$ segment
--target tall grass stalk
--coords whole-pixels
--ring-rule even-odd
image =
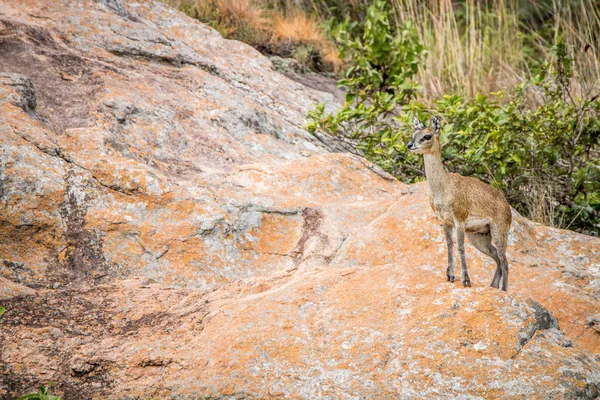
[[[576,2],[569,2],[565,0],[552,0],[552,11],[555,16],[554,33],[555,42],[562,35],[564,41],[572,47],[574,61],[572,90],[575,97],[588,97],[593,91],[598,89],[600,80],[600,4],[594,0],[580,0]],[[541,41],[542,48],[546,48],[543,42]]]
[[[420,38],[429,52],[426,63],[420,70],[416,80],[424,87],[424,98],[429,99],[438,98],[448,93],[453,93],[472,96],[478,93],[488,93],[514,87],[522,80],[524,60],[523,48],[517,17],[513,11],[517,9],[515,0],[492,0],[485,3],[474,0],[467,0],[458,6],[451,0],[441,0],[422,2],[415,0],[393,0],[398,23],[408,20],[416,21]]]
[[[472,96],[478,93],[484,94],[513,88],[530,74],[528,67],[550,57],[547,52],[561,39],[570,47],[574,61],[571,94],[575,97],[588,97],[600,87],[600,4],[595,0],[569,1],[565,0],[533,1],[524,9],[517,0],[490,0],[486,1],[468,0],[457,2],[450,0],[392,0],[397,15],[396,23],[400,24],[409,19],[415,21],[421,40],[429,51],[426,64],[420,71],[417,80],[423,85],[425,99],[434,99],[448,93]],[[551,27],[544,26],[539,17],[553,22]]]

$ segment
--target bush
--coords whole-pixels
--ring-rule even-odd
[[[351,32],[359,31],[347,21],[333,30],[340,49],[341,56],[346,58],[351,66],[346,72],[345,77],[338,83],[347,89],[344,107],[336,114],[325,114],[325,106],[321,105],[308,114],[308,129],[312,132],[321,131],[334,137],[342,143],[347,150],[364,155],[387,170],[413,168],[417,158],[411,155],[413,162],[403,163],[406,154],[399,150],[402,146],[403,132],[398,129],[397,112],[399,108],[415,98],[418,87],[412,80],[425,54],[423,46],[418,42],[415,30],[411,23],[406,23],[398,32],[393,28],[383,1],[377,1],[367,10],[367,17],[364,27],[356,37]],[[401,171],[395,174],[403,176]]]
[[[407,23],[398,30],[394,30],[389,23],[390,18],[383,2],[378,2],[369,8],[364,28],[359,30],[347,24],[340,25],[336,36],[343,54],[347,54],[352,65],[340,84],[349,88],[343,108],[334,114],[326,114],[321,105],[307,115],[308,131],[329,134],[351,151],[361,154],[405,182],[423,180],[422,159],[406,151],[405,144],[412,133],[411,116],[434,113],[445,121],[442,135],[444,156],[449,170],[481,179],[503,190],[512,206],[524,215],[537,221],[559,227],[573,229],[590,234],[600,234],[600,122],[597,118],[600,111],[600,100],[589,92],[577,98],[571,92],[573,62],[568,47],[559,39],[548,61],[513,92],[467,97],[450,94],[432,102],[430,106],[418,101],[419,87],[413,81],[426,54],[411,24]],[[533,97],[543,101],[529,101]]]

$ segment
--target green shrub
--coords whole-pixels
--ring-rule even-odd
[[[307,115],[307,128],[314,133],[325,133],[335,138],[352,152],[361,154],[405,182],[423,180],[422,159],[406,151],[405,145],[412,133],[412,115],[437,114],[445,121],[442,134],[444,158],[449,170],[481,179],[503,190],[512,206],[525,215],[539,222],[592,234],[600,234],[600,122],[597,117],[600,111],[599,97],[589,92],[581,99],[571,93],[573,63],[566,45],[559,40],[551,53],[551,57],[538,71],[511,93],[495,93],[488,96],[478,95],[472,98],[449,94],[429,106],[417,100],[419,86],[412,82],[425,55],[425,51],[410,23],[405,24],[400,31],[393,31],[384,2],[377,2],[368,9],[364,29],[357,30],[348,25],[340,26],[336,35],[343,53],[349,56],[351,66],[346,75],[339,83],[348,89],[345,104],[334,114],[327,114],[322,104]]]
[[[410,168],[416,163],[416,157],[402,152],[404,133],[398,129],[397,110],[414,99],[419,88],[412,80],[425,54],[424,48],[418,41],[416,31],[410,23],[405,24],[399,32],[393,29],[383,1],[378,1],[368,8],[365,24],[358,37],[351,33],[357,31],[347,21],[333,30],[342,56],[349,60],[351,66],[339,84],[346,87],[347,91],[343,108],[335,114],[325,114],[325,105],[319,106],[308,114],[307,121],[308,130],[314,133],[318,130],[337,138],[347,150],[364,155],[387,170]],[[413,157],[412,163],[401,163],[407,157]],[[400,170],[396,175],[403,175]]]

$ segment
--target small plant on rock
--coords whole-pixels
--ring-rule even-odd
[[[54,384],[51,382],[46,386],[40,386],[38,392],[34,393],[27,394],[19,397],[17,400],[62,400],[61,396],[56,396],[48,394],[49,388]]]

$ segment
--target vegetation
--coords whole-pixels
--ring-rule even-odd
[[[416,80],[422,84],[421,99],[425,101],[437,99],[448,93],[470,96],[515,88],[531,75],[531,66],[539,66],[539,61],[551,57],[550,51],[560,35],[571,46],[574,62],[573,69],[574,81],[572,90],[579,95],[586,91],[585,85],[600,79],[600,39],[600,5],[598,0],[424,0],[388,0],[386,4],[392,28],[402,27],[407,21],[412,21],[417,31],[419,41],[427,50],[428,56],[417,73]],[[301,9],[322,20],[335,24],[348,19],[364,26],[371,0],[273,0],[262,4],[273,4],[279,10]]]
[[[484,0],[391,0],[386,3],[392,29],[399,30],[410,20],[416,30],[419,42],[427,49],[427,55],[417,73],[416,80],[423,86],[419,98],[426,102],[435,100],[446,94],[456,94],[473,97],[480,93],[484,94],[504,90],[513,90],[531,76],[531,66],[539,67],[540,61],[551,57],[550,51],[560,35],[573,51],[573,83],[571,89],[574,94],[583,95],[587,86],[600,79],[600,7],[597,0]],[[225,36],[251,44],[264,53],[289,57],[307,63],[307,68],[318,71],[344,70],[350,65],[349,60],[338,57],[339,51],[331,33],[332,28],[346,20],[353,21],[359,29],[366,24],[369,0],[162,0],[202,21],[210,24]]]
[[[61,397],[48,394],[48,388],[54,384],[51,382],[46,386],[40,386],[38,392],[25,395],[19,397],[17,400],[61,400]]]
[[[387,7],[385,2],[380,1],[367,8],[366,19],[361,28],[342,23],[335,33],[342,54],[346,56],[351,66],[340,83],[348,89],[345,106],[335,114],[326,114],[322,105],[308,115],[308,129],[315,133],[326,133],[336,138],[350,150],[362,154],[404,181],[415,181],[423,178],[420,158],[408,153],[404,147],[412,131],[410,122],[413,115],[438,114],[446,121],[443,133],[444,153],[449,169],[465,175],[475,176],[502,189],[513,206],[523,214],[540,222],[593,234],[600,233],[600,124],[597,80],[582,79],[581,63],[576,58],[578,53],[567,42],[564,35],[557,35],[554,47],[540,54],[547,55],[544,63],[527,63],[529,74],[515,87],[509,90],[471,96],[455,90],[436,98],[423,96],[424,88],[415,83],[423,79],[422,68],[427,67],[426,52],[417,27],[407,21],[401,25],[393,24],[394,12]],[[583,51],[590,51],[591,46],[585,45]]]
[[[293,58],[306,69],[321,72],[339,71],[341,63],[337,48],[325,28],[323,21],[318,15],[309,13],[300,8],[280,6],[275,2],[263,0],[162,0],[167,3],[212,26],[226,38],[239,40],[249,44],[268,55],[276,55],[287,58]]]

